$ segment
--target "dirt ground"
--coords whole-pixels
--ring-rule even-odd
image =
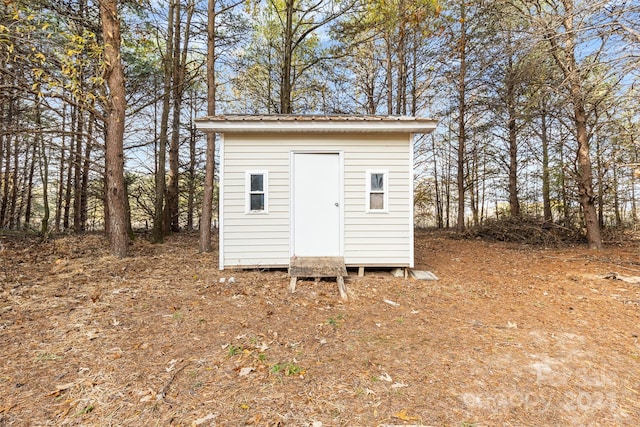
[[[416,264],[438,275],[439,281],[421,281],[393,277],[386,271],[368,271],[364,278],[347,277],[351,301],[341,302],[335,281],[301,281],[295,294],[288,293],[286,271],[218,271],[216,255],[197,253],[197,235],[173,236],[163,245],[153,245],[140,238],[132,244],[132,257],[122,260],[109,256],[102,236],[61,237],[41,244],[35,239],[0,236],[0,426],[154,426],[495,426],[638,425],[640,418],[640,283],[603,278],[614,271],[624,279],[640,276],[640,241],[593,251],[580,246],[550,249],[475,240],[454,240],[441,233],[419,232],[416,237]]]

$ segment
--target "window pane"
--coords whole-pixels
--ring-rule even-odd
[[[264,191],[263,184],[263,175],[261,174],[252,174],[251,177],[251,186],[250,191],[253,192],[257,191],[260,192]]]
[[[260,211],[264,210],[264,194],[251,194],[250,197],[250,210],[255,211]]]
[[[380,173],[373,173],[375,174],[371,174],[371,191],[383,191],[384,188],[383,183],[384,185],[383,180],[384,174]]]
[[[370,196],[370,209],[373,210],[380,210],[384,209],[384,194],[382,193],[371,193]]]

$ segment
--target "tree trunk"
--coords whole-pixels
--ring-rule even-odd
[[[81,225],[81,213],[82,197],[83,197],[81,185],[82,177],[82,153],[84,137],[84,125],[85,113],[83,110],[79,110],[78,115],[76,132],[75,137],[76,139],[73,159],[73,228],[75,233],[83,231]]]
[[[434,182],[435,204],[436,210],[435,214],[436,218],[436,225],[438,229],[442,229],[444,225],[443,210],[441,192],[439,183],[438,174],[438,165],[437,160],[438,156],[436,153],[436,139],[434,134],[432,132],[431,136],[432,144],[432,152],[433,170]]]
[[[550,178],[549,155],[548,125],[547,122],[547,111],[544,105],[544,100],[541,110],[541,126],[540,133],[542,149],[542,185],[543,207],[543,215],[544,221],[552,221],[551,199],[550,192]]]
[[[173,60],[174,0],[170,0],[169,5],[167,31],[167,48],[164,59],[163,68],[164,73],[163,86],[163,102],[161,118],[157,167],[155,178],[155,190],[154,219],[152,233],[152,241],[156,243],[163,243],[165,231],[164,224],[164,202],[166,187],[166,150],[168,142],[168,125],[170,105],[172,73],[173,69],[172,64]]]
[[[366,112],[369,114],[375,114],[377,109],[377,105],[375,93],[377,85],[375,77],[375,72],[371,71],[367,71],[366,76],[363,80],[364,91],[367,100],[366,105]]]
[[[0,170],[2,167],[5,153],[5,149],[4,145],[6,139],[8,139],[7,124],[9,123],[8,119],[4,117],[7,99],[3,98],[0,98]],[[2,182],[2,178],[3,174],[0,174],[0,212],[2,209],[2,201],[4,193]],[[0,73],[0,85],[5,85],[5,77],[4,73]],[[0,66],[4,70],[5,61],[3,56],[0,56]],[[0,221],[0,229],[2,229],[3,225],[1,218]]]
[[[450,119],[448,130],[446,158],[446,168],[442,173],[446,175],[443,178],[445,188],[444,189],[445,198],[446,202],[445,207],[445,229],[451,229],[451,207],[451,188],[453,181],[452,167],[453,163],[452,155],[453,145],[451,144],[452,140],[452,120]]]
[[[508,128],[509,126],[509,200],[511,216],[515,218],[520,217],[521,214],[520,209],[520,205],[518,195],[518,185],[517,142],[517,134],[515,117],[511,115],[516,113],[514,108],[510,107]]]
[[[42,192],[43,214],[41,224],[40,233],[43,237],[48,235],[50,214],[48,194],[49,172],[49,163],[46,148],[45,140],[41,133],[39,133],[37,139],[37,145],[40,151],[40,175],[42,182]],[[41,119],[40,102],[37,105],[37,116],[36,116],[38,128],[41,126]],[[64,132],[64,125],[63,130]]]
[[[93,140],[93,133],[95,117],[90,113],[87,131],[88,138],[85,147],[84,160],[83,160],[81,181],[80,186],[81,195],[80,212],[80,228],[83,232],[87,229],[88,209],[88,193],[89,177],[91,161],[91,154],[93,146],[92,142]]]
[[[386,48],[386,73],[387,95],[387,115],[393,115],[393,86],[394,88],[393,79],[393,62],[391,35],[387,32],[384,37]]]
[[[579,90],[572,89],[574,96],[574,120],[576,125],[578,144],[577,158],[578,170],[577,180],[578,182],[578,193],[584,216],[588,243],[590,249],[600,249],[602,245],[600,230],[596,209],[592,178],[592,169],[589,148],[589,141],[588,137],[584,104],[579,94]]]
[[[207,131],[206,161],[203,198],[202,205],[202,211],[200,219],[200,227],[199,248],[200,252],[208,253],[212,251],[211,234],[211,228],[214,185],[215,161],[215,134]],[[215,49],[216,45],[215,28],[215,0],[208,0],[207,55],[206,73],[207,77],[207,114],[213,117],[216,113],[216,90],[215,67]]]
[[[47,236],[49,228],[49,221],[50,213],[48,197],[48,167],[49,165],[44,138],[41,138],[40,144],[40,148],[41,166],[40,173],[43,187],[42,191],[43,211],[43,215],[41,223],[40,234],[43,236]]]
[[[477,227],[480,223],[479,208],[479,168],[478,149],[477,144],[474,140],[472,150],[470,163],[467,167],[468,175],[468,190],[470,202],[470,206],[472,213],[473,225]]]
[[[26,200],[27,187],[29,175],[28,171],[30,170],[30,160],[34,158],[30,153],[35,143],[31,142],[31,144],[27,146],[24,152],[24,158],[23,163],[21,168],[22,172],[21,183],[20,181],[18,200],[15,215],[15,219],[16,229],[20,229],[22,226],[22,214],[24,210],[24,207]]]
[[[71,197],[73,165],[72,159],[73,157],[73,151],[75,136],[72,136],[70,143],[69,148],[68,164],[66,180],[65,191],[63,224],[63,228],[66,232],[70,227],[70,217]],[[79,108],[74,106],[72,109],[72,118],[71,127],[72,135],[75,129],[78,113],[79,115]]]
[[[280,114],[292,114],[292,66],[294,45],[293,44],[293,18],[295,2],[294,0],[285,0],[285,13],[286,15],[284,33],[283,60],[281,74],[282,75],[280,89]]]
[[[124,73],[120,55],[120,23],[117,14],[118,0],[102,0],[100,4],[100,12],[104,42],[105,75],[109,92],[107,110],[105,145],[106,201],[109,217],[109,241],[112,254],[119,257],[127,257],[129,240],[125,196],[123,138],[124,138],[126,98]]]
[[[404,0],[399,0],[398,9],[399,20],[398,39],[396,46],[397,58],[396,64],[397,70],[397,80],[396,111],[397,114],[406,114],[406,95],[407,89],[406,84],[407,80],[406,71],[407,73],[406,60],[406,26],[404,14],[405,7]]]
[[[597,201],[598,223],[599,228],[604,228],[604,196],[605,198],[604,177],[605,173],[604,170],[604,166],[602,160],[602,148],[600,144],[600,139],[594,134],[595,144],[596,166],[597,188]]]
[[[32,210],[32,190],[38,150],[38,140],[43,138],[40,132],[32,145],[32,154],[29,161],[29,169],[28,177],[23,188],[23,202],[25,206],[25,212],[24,219],[25,229],[29,226],[31,220]],[[36,117],[37,128],[40,129],[39,118]],[[36,115],[41,113],[37,110]],[[39,107],[36,108],[39,110]]]
[[[513,65],[511,55],[509,55],[508,62],[508,67],[509,73],[507,77],[507,89],[506,98],[508,117],[508,121],[507,125],[508,129],[509,156],[508,180],[510,213],[512,217],[516,218],[520,217],[520,205],[518,195],[518,156],[517,133],[517,126],[515,102],[516,95],[512,73],[513,73]]]
[[[103,177],[103,197],[102,202],[103,200],[104,220],[104,225],[105,233],[107,236],[111,233],[109,232],[110,224],[110,213],[108,208],[107,199],[107,183],[106,172]]]
[[[467,42],[466,27],[466,7],[464,1],[460,5],[461,10],[460,19],[460,37],[459,44],[460,66],[458,78],[458,98],[459,106],[458,129],[457,176],[458,204],[457,222],[456,229],[460,232],[464,231],[465,227],[465,175],[464,170],[465,162],[466,140],[465,120],[466,112],[466,46]]]
[[[589,249],[600,249],[602,245],[598,216],[596,209],[593,182],[592,164],[590,155],[589,138],[587,127],[586,101],[583,91],[583,84],[580,67],[576,59],[576,42],[577,36],[574,26],[575,12],[573,0],[563,0],[564,15],[562,21],[563,30],[561,44],[555,34],[549,34],[548,39],[551,49],[551,53],[557,64],[563,72],[569,91],[570,100],[573,106],[573,115],[572,120],[575,127],[575,133],[578,145],[576,155],[578,197],[583,212]]]
[[[10,134],[5,137],[4,162],[5,160],[4,167],[3,181],[1,184],[3,189],[2,194],[2,198],[0,208],[0,228],[5,228],[7,223],[6,218],[9,202],[9,196],[11,177],[11,158],[12,154],[11,145],[11,136]],[[12,109],[10,105],[10,112]]]
[[[617,228],[623,228],[623,222],[622,215],[620,207],[620,198],[619,194],[620,190],[620,186],[618,174],[618,168],[614,166],[613,169],[613,188],[614,204],[615,224]],[[618,153],[615,153],[615,158],[618,158]]]
[[[17,205],[17,201],[19,186],[19,167],[20,149],[21,141],[18,135],[14,135],[13,141],[14,145],[13,152],[13,171],[11,175],[11,195],[8,215],[9,229],[15,229],[15,217]],[[16,127],[19,128],[19,120],[16,120]]]
[[[31,223],[31,211],[33,204],[33,178],[36,172],[36,161],[38,157],[38,139],[42,139],[41,135],[33,144],[33,153],[31,156],[31,163],[29,167],[29,179],[27,182],[27,191],[25,205],[24,218],[24,222],[25,228],[28,228]],[[46,206],[43,208],[47,209],[50,207]]]
[[[173,109],[172,132],[169,153],[169,169],[167,189],[167,229],[177,233],[180,229],[179,220],[179,158],[181,115],[186,74],[186,64],[190,38],[191,22],[194,10],[194,4],[192,0],[187,5],[184,40],[184,45],[181,47],[181,6],[180,1],[176,1],[175,12],[174,49],[173,54],[174,60],[173,78],[174,82],[173,87]]]
[[[487,162],[486,156],[483,155],[482,168],[482,179],[478,183],[478,196],[480,211],[479,217],[480,223],[479,225],[482,225],[487,214],[488,209],[486,207],[486,188],[487,182],[486,178],[488,174],[487,173]]]
[[[631,205],[632,213],[632,223],[634,227],[637,225],[639,220],[638,209],[636,202],[636,194],[635,190],[636,182],[636,178],[640,176],[640,172],[637,176],[633,170],[631,176],[631,193],[632,207]],[[634,152],[634,161],[637,165],[639,163],[640,159],[638,147],[634,142],[633,133],[631,142]],[[635,166],[639,169],[636,170],[640,170],[640,166]]]
[[[182,72],[180,60],[181,56],[181,1],[177,0],[175,4],[174,13],[174,40],[169,42],[174,42],[173,55],[173,72],[172,70],[173,82],[172,90],[173,104],[172,131],[169,146],[169,167],[167,179],[165,218],[165,229],[175,233],[179,231],[178,217],[179,213],[179,149],[181,117]]]
[[[572,225],[570,203],[566,182],[567,182],[565,172],[566,163],[565,159],[564,148],[564,143],[561,141],[559,145],[559,156],[560,160],[559,169],[559,181],[558,185],[561,190],[562,200],[562,207],[563,223],[565,227],[571,227]]]
[[[189,164],[188,173],[187,216],[187,228],[190,232],[194,230],[194,216],[195,198],[196,164],[197,160],[196,153],[196,132],[194,124],[195,113],[194,98],[196,97],[191,97],[190,108],[189,133]]]
[[[411,73],[412,77],[411,92],[411,116],[415,117],[417,115],[418,89],[418,45],[419,39],[418,35],[414,31],[413,35],[412,46],[412,69]]]
[[[62,135],[61,140],[58,185],[56,201],[55,221],[54,229],[57,234],[60,230],[60,225],[62,217],[63,194],[64,190],[65,153],[66,147],[66,136],[67,104],[64,104],[62,114]]]
[[[6,217],[9,199],[8,197],[10,188],[11,168],[11,158],[12,152],[11,147],[12,133],[9,126],[13,123],[14,117],[14,109],[15,97],[11,95],[5,99],[2,99],[4,105],[5,101],[8,104],[6,122],[5,121],[3,116],[3,127],[7,132],[0,141],[4,142],[4,144],[0,158],[4,160],[4,174],[0,175],[2,182],[0,182],[0,186],[2,189],[2,196],[0,199],[0,229],[6,227]],[[17,136],[13,135],[14,139]]]

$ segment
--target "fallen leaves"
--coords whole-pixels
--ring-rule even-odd
[[[404,383],[397,382],[393,384],[392,384],[391,388],[396,389],[402,388],[409,387],[408,385]]]
[[[50,271],[53,275],[63,270],[69,265],[69,261],[68,260],[60,259],[56,259],[53,266],[51,267]]]
[[[606,275],[602,277],[605,279],[621,281],[633,284],[640,284],[640,276],[624,276],[616,272],[611,272]]]
[[[255,371],[255,368],[253,367],[244,367],[242,368],[241,368],[238,374],[241,377],[249,375],[251,372]]]
[[[164,368],[166,372],[170,372],[174,370],[175,368],[176,362],[177,364],[177,359],[173,359],[168,362],[168,366]]]
[[[219,416],[216,414],[210,413],[205,416],[197,419],[192,422],[192,427],[196,427],[206,424],[204,423],[209,423],[210,425],[214,425],[214,420]]]
[[[415,421],[419,420],[419,417],[415,416],[411,416],[406,413],[408,412],[404,409],[392,415],[394,416],[394,417],[404,421]]]
[[[61,392],[65,391],[74,387],[79,383],[75,382],[72,382],[67,384],[57,385],[55,386],[55,390],[50,393],[49,392],[49,396],[58,396]]]
[[[393,381],[391,376],[388,373],[384,372],[379,376],[379,378],[380,380],[391,383]]]
[[[0,414],[9,412],[10,410],[16,406],[15,404],[11,404],[9,405],[0,407]]]
[[[148,402],[154,400],[159,400],[158,397],[157,393],[155,392],[150,388],[146,389],[148,390],[138,391],[134,395],[141,396],[138,402],[143,403]]]
[[[640,301],[640,288],[625,281],[603,281],[602,273],[620,267],[607,267],[597,260],[580,267],[581,281],[566,280],[566,273],[579,274],[561,251],[552,253],[559,260],[544,258],[549,252],[514,249],[497,244],[489,251],[483,242],[463,242],[424,236],[417,238],[416,263],[429,263],[442,278],[432,283],[369,275],[364,278],[348,277],[359,297],[346,306],[338,305],[334,282],[321,281],[293,295],[286,293],[288,281],[283,271],[234,271],[235,283],[220,285],[215,256],[197,254],[195,237],[178,233],[161,245],[151,245],[141,238],[132,243],[133,256],[123,261],[86,249],[85,239],[101,243],[98,237],[56,241],[58,248],[21,253],[8,246],[3,255],[0,288],[1,371],[0,376],[0,424],[19,425],[27,419],[34,424],[96,425],[105,420],[115,425],[176,425],[199,427],[222,425],[390,426],[459,425],[470,419],[491,419],[497,424],[550,425],[614,424],[624,409],[637,412],[639,373],[628,368],[637,358],[637,307],[623,301]],[[614,395],[622,404],[600,411],[566,413],[556,399],[548,411],[517,411],[509,399],[504,407],[463,406],[459,397],[467,390],[482,396],[483,389],[510,397],[514,387],[538,391],[538,378],[527,363],[532,354],[555,354],[568,373],[605,371],[608,379],[590,389],[569,379],[563,386],[592,397]],[[568,347],[549,334],[565,331],[586,337]],[[568,320],[563,310],[570,306],[590,317]],[[555,384],[544,383],[544,392],[566,398]],[[637,263],[637,250],[626,258]],[[605,248],[598,259],[613,255]],[[612,292],[625,296],[612,300]],[[578,299],[587,290],[589,299]]]

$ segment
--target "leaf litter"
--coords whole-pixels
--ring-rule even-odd
[[[364,277],[349,276],[346,281],[353,298],[347,304],[340,300],[335,281],[300,281],[296,294],[288,294],[285,270],[220,272],[217,267],[217,254],[197,253],[197,235],[173,235],[162,245],[153,245],[139,237],[132,245],[132,257],[120,260],[107,254],[105,240],[99,235],[65,236],[41,243],[29,238],[1,237],[4,250],[0,255],[0,425],[197,425],[324,426],[423,425],[574,425],[578,424],[633,425],[640,416],[640,288],[631,282],[603,279],[608,272],[623,270],[635,275],[640,247],[636,241],[595,252],[579,247],[546,249],[508,243],[454,240],[442,233],[416,232],[416,267],[435,272],[441,280],[432,283],[393,277],[385,271],[367,271]]]

